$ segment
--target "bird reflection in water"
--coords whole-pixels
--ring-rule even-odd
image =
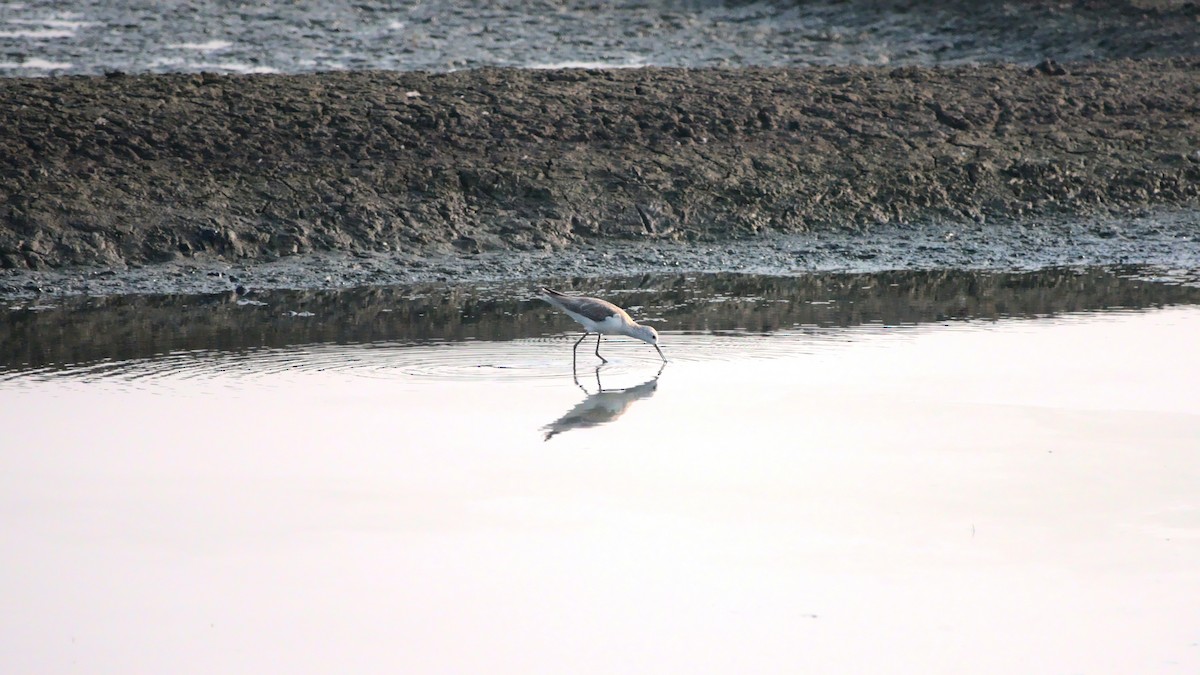
[[[603,389],[600,377],[602,365],[595,368],[596,392],[590,392],[579,380],[577,373],[573,370],[574,381],[587,396],[559,419],[543,427],[546,432],[544,437],[547,441],[556,434],[573,429],[597,426],[611,422],[623,415],[635,401],[651,397],[656,392],[658,380],[665,367],[665,362],[651,379],[635,386],[618,389]]]

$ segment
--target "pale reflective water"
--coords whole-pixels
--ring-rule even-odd
[[[578,283],[630,305],[663,331],[667,367],[647,345],[618,338],[604,342],[611,364],[597,370],[589,348],[571,374],[572,323],[524,297],[528,289],[379,289],[338,294],[272,294],[239,306],[237,298],[111,299],[1,313],[0,580],[0,668],[5,672],[333,672],[1196,672],[1200,665],[1200,290],[1146,281],[1145,274],[1096,270],[1014,275],[955,274],[809,278],[687,277]]]

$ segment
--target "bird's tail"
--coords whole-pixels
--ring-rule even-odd
[[[543,287],[540,288],[541,296],[540,294],[541,299],[552,305],[562,308],[562,302],[572,297],[549,288]]]
[[[548,288],[540,287],[538,297],[545,302],[555,307],[561,308],[562,306],[560,299],[564,295]]]

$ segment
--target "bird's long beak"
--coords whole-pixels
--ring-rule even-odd
[[[660,347],[657,344],[653,345],[652,344],[659,354],[661,359],[666,364],[667,360],[663,354]]]

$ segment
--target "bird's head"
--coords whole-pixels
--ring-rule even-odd
[[[657,332],[653,327],[641,325],[638,325],[634,330],[631,336],[646,342],[657,347],[659,343],[659,337]]]
[[[659,337],[657,331],[652,327],[648,326],[638,325],[630,334],[630,336],[644,341],[653,346],[665,363],[666,359],[659,345]]]

